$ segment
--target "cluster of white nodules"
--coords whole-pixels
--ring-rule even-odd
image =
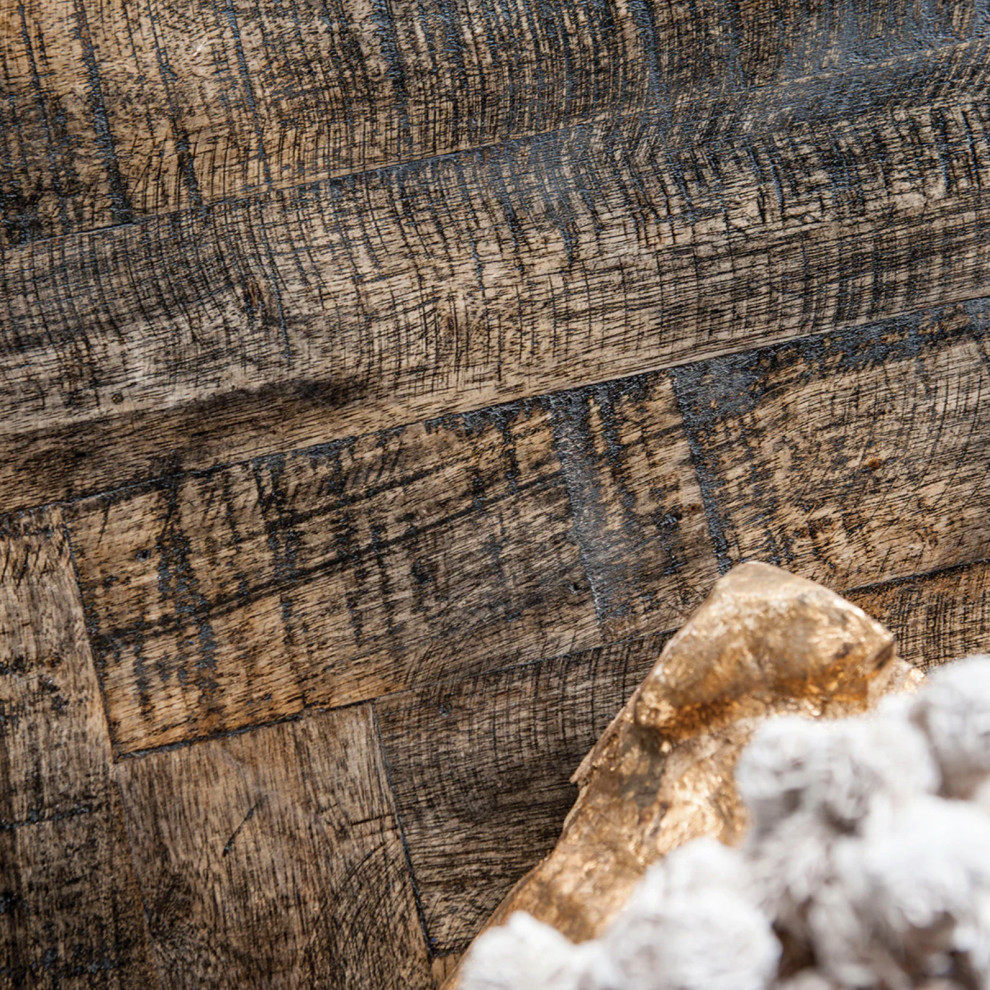
[[[916,695],[888,699],[871,715],[834,722],[780,716],[763,725],[742,755],[735,771],[738,790],[751,813],[752,826],[741,849],[731,850],[710,839],[695,840],[650,868],[622,911],[599,939],[578,945],[521,912],[480,938],[466,960],[461,990],[846,990],[850,988],[990,990],[990,656],[978,656],[938,669]]]

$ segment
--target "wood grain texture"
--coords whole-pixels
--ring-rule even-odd
[[[291,715],[306,705],[344,705],[444,677],[566,653],[639,629],[672,628],[699,602],[716,573],[700,498],[669,380],[653,376],[430,422],[127,489],[74,504],[68,513],[114,744],[123,753]]]
[[[131,215],[127,191],[116,156],[115,141],[106,112],[100,76],[92,42],[87,5],[79,0],[7,2],[0,6],[0,151],[0,243],[12,245],[69,231],[126,222]]]
[[[845,59],[868,61],[982,35],[988,27],[984,0],[931,5],[882,2],[797,3],[781,0],[736,4],[699,0],[688,7],[659,0],[528,2],[513,0],[423,0],[415,4],[382,0],[305,0],[260,6],[239,0],[144,3],[23,0],[4,7],[2,77],[7,98],[0,105],[4,233],[9,244],[74,230],[124,223],[136,216],[207,205],[254,190],[283,187],[492,144],[578,122],[661,107],[667,113],[684,94],[758,85],[833,68]]]
[[[893,581],[882,585],[850,592],[847,597],[894,632],[900,655],[918,667],[926,669],[976,653],[990,653],[990,563],[985,561]]]
[[[840,590],[985,558],[990,537],[990,450],[990,408],[982,397],[990,385],[990,307],[984,300],[874,326],[779,346],[674,370],[677,392],[691,441],[721,564],[752,558],[773,562]]]
[[[450,681],[376,702],[386,754],[433,949],[440,954],[463,950],[514,883],[551,850],[577,792],[568,780],[582,758],[659,656],[667,635],[657,634],[470,679]]]
[[[990,2],[986,0],[125,0],[0,0],[0,985],[57,987],[434,987],[512,883],[552,846],[574,795],[567,777],[720,571],[739,558],[768,558],[844,592],[892,628],[911,662],[932,664],[990,645],[990,405]]]
[[[142,890],[162,987],[324,987],[429,990],[433,982],[402,845],[388,791],[371,709],[363,706],[121,762],[116,768]]]
[[[493,147],[295,188],[101,231],[12,247],[0,259],[0,360],[2,443],[21,452],[3,471],[0,507],[8,509],[65,491],[95,492],[117,483],[111,464],[120,455],[125,478],[147,477],[180,455],[189,468],[279,450],[279,435],[231,437],[231,418],[208,415],[226,395],[243,414],[251,394],[263,409],[273,392],[320,395],[325,415],[295,417],[289,432],[309,443],[615,377],[987,294],[990,250],[986,196],[988,49],[983,40],[697,104],[675,122],[656,112],[566,128]],[[129,444],[135,420],[151,413],[199,422],[195,445],[169,428]],[[64,470],[33,475],[31,466],[59,458]]]
[[[8,988],[154,987],[145,925],[125,833],[118,795],[109,778],[110,746],[68,548],[58,511],[51,511],[0,523],[0,984]]]

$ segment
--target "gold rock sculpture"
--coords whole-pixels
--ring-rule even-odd
[[[524,910],[577,942],[596,937],[618,911],[649,865],[689,840],[706,835],[731,845],[739,842],[748,824],[732,780],[736,761],[758,724],[769,716],[788,713],[816,717],[843,717],[869,709],[882,694],[915,686],[922,675],[896,656],[892,634],[853,604],[820,585],[763,563],[746,563],[731,570],[716,583],[709,597],[667,644],[658,661],[571,777],[580,792],[551,854],[520,880],[492,915],[486,928],[503,923],[513,911]],[[458,985],[456,971],[444,986],[450,990]]]

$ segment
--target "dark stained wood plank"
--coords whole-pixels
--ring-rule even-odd
[[[659,655],[667,636],[656,635],[465,680],[447,682],[375,702],[392,781],[432,945],[439,954],[463,949],[513,884],[552,849],[576,793],[568,778]]]
[[[30,457],[8,470],[0,505],[19,506],[21,470],[79,440],[64,486],[91,492],[108,486],[109,450],[123,451],[129,474],[190,448],[171,431],[147,430],[136,452],[127,451],[128,415],[197,416],[194,407],[233,393],[257,393],[258,407],[280,386],[298,394],[311,386],[328,398],[325,417],[305,419],[308,443],[618,376],[984,294],[990,265],[986,195],[989,54],[982,41],[732,98],[714,107],[702,101],[687,123],[669,126],[661,113],[571,128],[471,154],[441,158],[80,236],[32,243],[8,251],[0,267],[0,321],[6,330],[0,354],[0,405],[5,445],[17,449],[22,433],[30,436]],[[207,458],[229,434],[229,422],[200,416],[201,451]],[[254,433],[239,451],[260,443]]]
[[[990,564],[986,560],[930,574],[915,576],[848,593],[847,597],[895,632],[899,654],[918,667],[928,668],[976,653],[990,653]]]
[[[126,221],[133,216],[211,204],[255,189],[276,188],[495,143],[577,122],[660,107],[668,113],[683,94],[759,85],[831,69],[847,60],[868,61],[982,35],[988,26],[980,0],[931,5],[849,0],[826,4],[773,0],[742,4],[700,0],[688,6],[657,0],[556,0],[422,0],[416,4],[386,0],[297,0],[290,4],[189,0],[136,4],[113,0],[95,8],[78,0],[63,7],[29,0],[6,8],[0,69],[7,97],[0,105],[4,163],[3,215],[7,242]]]
[[[155,987],[145,926],[117,793],[109,777],[110,746],[71,561],[59,513],[54,510],[0,523],[0,984],[11,987]]]
[[[124,761],[116,765],[162,986],[171,988],[324,987],[429,990],[432,976],[370,708],[359,707]]]
[[[67,511],[115,746],[123,753],[291,715],[306,705],[340,706],[451,675],[568,653],[626,633],[676,626],[703,597],[716,572],[702,504],[669,380],[659,375],[372,434],[203,473],[177,475],[73,504]]]
[[[707,362],[673,371],[680,404],[691,439],[710,522],[723,568],[742,559],[768,560],[841,590],[985,558],[990,542],[990,447],[990,405],[983,399],[990,386],[990,304],[982,301]]]

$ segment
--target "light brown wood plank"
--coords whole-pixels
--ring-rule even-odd
[[[988,293],[990,260],[986,182],[989,57],[982,41],[821,79],[757,90],[752,99],[716,107],[703,103],[688,123],[669,127],[659,114],[573,128],[482,152],[439,159],[86,235],[31,244],[8,251],[0,269],[0,322],[7,329],[0,357],[2,442],[17,450],[21,433],[31,435],[31,457],[7,469],[0,505],[15,507],[27,464],[58,456],[66,438],[80,439],[64,485],[90,492],[108,486],[109,450],[122,451],[128,475],[145,473],[190,445],[150,426],[136,450],[128,450],[125,415],[166,415],[237,392],[257,392],[259,407],[281,386],[297,393],[310,383],[326,397],[326,415],[301,425],[312,442],[641,371]],[[229,422],[200,416],[201,468],[229,434]],[[261,443],[256,433],[231,442],[230,459]]]
[[[469,0],[328,0],[256,5],[240,0],[143,3],[28,0],[5,5],[1,69],[7,98],[0,106],[4,162],[4,230],[10,243],[187,207],[195,208],[261,188],[276,188],[490,144],[581,121],[658,108],[670,112],[684,94],[764,84],[833,69],[845,60],[873,61],[926,46],[934,47],[986,33],[978,0],[928,6],[896,2],[807,4],[783,0],[738,4],[701,0],[688,6],[655,0],[610,0],[606,3]]]
[[[677,369],[673,373],[723,567],[743,559],[768,560],[841,590],[985,558],[990,542],[990,446],[990,407],[984,397],[990,387],[990,305],[980,301],[857,330],[847,331]]]
[[[436,990],[441,990],[448,979],[456,969],[461,957],[461,952],[433,957],[431,964]]]
[[[926,669],[976,653],[990,653],[990,563],[983,561],[931,574],[913,577],[849,593],[847,597],[895,632],[899,654],[912,663]]]
[[[59,513],[54,510],[0,523],[0,984],[13,987],[151,987],[155,985],[143,916],[116,790],[109,778],[110,746],[69,552]]]
[[[163,988],[334,987],[429,990],[432,976],[370,709],[363,706],[121,762],[116,768]]]
[[[462,950],[514,883],[552,849],[576,793],[568,778],[659,655],[667,636],[655,635],[466,680],[446,682],[376,702],[392,782],[431,939],[437,953]]]
[[[350,439],[201,474],[181,475],[73,504],[68,511],[83,593],[98,654],[112,737],[119,752],[147,748],[291,715],[306,705],[343,705],[451,675],[533,660],[591,646],[631,629],[675,627],[701,599],[716,574],[704,514],[669,381],[660,375]]]
[[[417,426],[246,464],[88,500],[72,507],[71,530],[96,643],[114,743],[121,751],[148,747],[292,714],[306,704],[344,705],[449,673],[558,653],[599,641],[594,603],[571,531],[569,501],[552,448],[550,417],[543,410],[520,407],[466,421]]]

